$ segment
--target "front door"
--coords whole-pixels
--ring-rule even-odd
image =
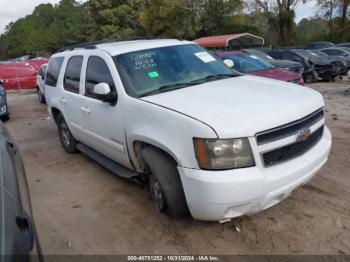
[[[85,80],[83,84],[85,86],[84,93],[84,97],[81,104],[81,109],[83,112],[83,126],[85,143],[101,153],[125,166],[130,167],[130,164],[127,152],[121,106],[121,102],[119,101],[113,106],[109,103],[101,101],[95,93],[93,89],[96,84],[103,83],[107,83],[112,91],[117,91],[113,75],[117,74],[115,66],[111,57],[101,52],[98,56],[94,55],[89,56],[87,60]]]

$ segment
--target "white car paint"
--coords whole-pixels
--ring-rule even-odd
[[[197,219],[222,221],[246,214],[258,212],[279,202],[289,195],[297,186],[307,183],[326,162],[331,146],[331,136],[329,130],[325,127],[323,135],[319,142],[307,152],[286,162],[267,168],[262,164],[260,153],[295,142],[297,135],[293,134],[288,137],[266,144],[258,145],[256,141],[256,133],[280,126],[300,119],[323,107],[324,101],[319,93],[308,88],[280,81],[250,76],[242,76],[211,82],[141,98],[130,97],[126,92],[112,57],[117,54],[166,46],[194,44],[192,42],[173,40],[149,40],[143,41],[121,42],[97,45],[97,49],[78,49],[55,54],[50,58],[65,57],[58,79],[56,87],[46,85],[46,96],[49,112],[54,108],[62,112],[75,138],[128,168],[138,172],[142,170],[136,154],[134,144],[138,141],[149,143],[163,150],[172,156],[177,163],[188,206],[193,217]],[[255,167],[216,171],[200,169],[194,152],[193,137],[208,138],[235,138],[248,137],[255,161]],[[118,101],[115,106],[84,96],[87,59],[92,55],[101,57],[107,64],[118,92]],[[78,94],[67,92],[62,86],[67,62],[72,55],[79,55],[84,58],[81,73],[80,89]],[[323,119],[310,128],[312,132],[325,123]]]
[[[42,95],[45,97],[45,77],[46,71],[48,64],[42,64],[40,67],[37,75],[36,78],[37,85]]]

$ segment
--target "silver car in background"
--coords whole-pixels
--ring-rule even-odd
[[[46,102],[45,97],[45,77],[47,69],[48,64],[42,64],[38,72],[36,80],[37,82],[37,92],[39,100],[40,103],[44,103]]]

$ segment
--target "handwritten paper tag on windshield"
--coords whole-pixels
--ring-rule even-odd
[[[212,62],[217,60],[207,52],[203,51],[204,52],[198,52],[193,54],[196,56],[205,63],[207,63]]]

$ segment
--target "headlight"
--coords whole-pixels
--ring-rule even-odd
[[[194,145],[197,161],[200,168],[205,169],[218,170],[239,168],[246,167],[254,166],[255,164],[251,148],[249,142],[247,138],[229,139],[212,139],[194,138]]]

